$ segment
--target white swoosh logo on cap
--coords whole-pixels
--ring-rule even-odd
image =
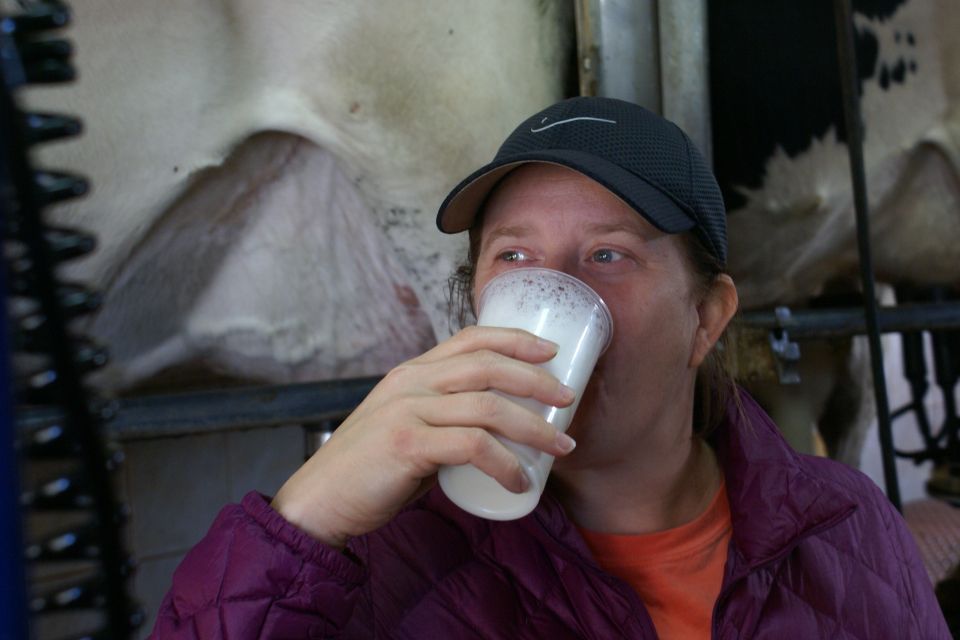
[[[600,118],[583,116],[585,117],[578,117],[561,120],[539,128],[529,130],[533,133],[544,131],[555,126],[581,120],[585,120],[615,124],[618,122],[612,120]]]

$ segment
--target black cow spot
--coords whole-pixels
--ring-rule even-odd
[[[902,84],[906,81],[907,66],[906,61],[901,57],[891,69],[885,64],[881,65],[880,73],[878,79],[878,83],[883,90],[888,90],[893,83]],[[910,64],[910,70],[915,71],[917,62],[913,61]]]
[[[885,91],[889,89],[890,83],[890,73],[888,68],[884,63],[881,68],[878,80],[880,87]]]
[[[916,73],[918,68],[918,65],[916,61],[911,61],[909,65],[909,69],[911,73]]]
[[[862,91],[862,80],[866,78],[871,77],[874,73],[879,56],[879,42],[874,32],[868,29],[864,29],[856,33],[855,45],[858,68],[858,76],[861,81],[861,93]]]
[[[895,82],[899,84],[903,84],[905,80],[906,72],[906,64],[903,58],[900,58],[897,62],[893,69],[891,73],[891,79]]]
[[[914,36],[911,32],[907,34],[907,39],[908,45],[913,46],[915,46],[916,41]]]

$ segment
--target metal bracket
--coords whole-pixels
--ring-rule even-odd
[[[798,344],[790,340],[786,327],[791,321],[791,310],[785,306],[780,306],[775,309],[775,315],[778,327],[770,332],[769,336],[770,346],[775,358],[780,384],[798,384],[801,380],[798,367],[800,356],[800,348]]]
[[[342,419],[326,419],[316,423],[311,423],[302,425],[305,438],[305,460],[307,460],[331,438],[335,430],[342,423]]]

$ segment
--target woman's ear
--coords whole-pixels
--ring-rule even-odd
[[[695,337],[689,363],[690,368],[699,367],[721,335],[737,310],[738,304],[738,294],[732,278],[726,274],[720,274],[713,282],[709,291],[698,306],[699,324]]]

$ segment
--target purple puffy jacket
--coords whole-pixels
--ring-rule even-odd
[[[461,512],[436,488],[381,529],[352,541],[347,555],[323,545],[292,526],[270,508],[267,499],[253,492],[221,512],[207,535],[182,561],[160,610],[152,638],[270,638],[474,638],[478,639],[657,638],[649,616],[634,590],[597,567],[578,532],[557,502],[547,494],[533,514],[512,522],[490,522]],[[945,639],[950,637],[914,543],[902,519],[868,477],[839,463],[796,454],[787,446],[768,417],[744,394],[745,420],[733,409],[714,439],[724,472],[734,526],[721,591],[713,613],[713,638]]]

